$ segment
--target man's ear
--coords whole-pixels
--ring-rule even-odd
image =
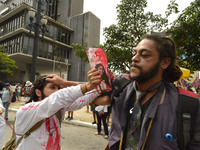
[[[41,97],[42,96],[42,92],[38,89],[35,89],[35,92],[38,97]]]
[[[171,61],[172,60],[168,57],[166,58],[164,58],[161,63],[161,68],[164,70],[170,65]]]

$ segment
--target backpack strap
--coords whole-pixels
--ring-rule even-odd
[[[180,149],[181,150],[185,150],[187,145],[192,137],[194,136],[193,128],[194,128],[198,110],[199,102],[198,96],[194,93],[190,91],[188,91],[179,87],[178,86],[179,97],[178,101],[177,118],[177,128],[178,126],[177,137],[178,145]]]
[[[24,138],[28,137],[31,133],[31,132],[35,131],[42,125],[43,121],[44,120],[42,120],[38,122],[33,126],[22,136],[21,136],[17,142],[15,147],[17,148],[17,147],[23,138]]]
[[[38,122],[32,127],[22,136],[20,138],[17,142],[16,144],[16,148],[18,146],[22,139],[28,137],[31,133],[32,132],[36,131],[42,124],[43,122],[43,120],[42,120]],[[55,114],[58,119],[60,123],[61,126],[61,113],[60,109],[57,113],[56,111],[56,114]]]

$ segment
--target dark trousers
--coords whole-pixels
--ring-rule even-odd
[[[97,130],[100,134],[101,130],[101,120],[103,122],[104,130],[105,135],[108,135],[108,127],[106,121],[106,120],[108,113],[107,112],[100,116],[99,116],[97,111],[96,110],[97,122]]]
[[[3,105],[5,109],[5,116],[4,117],[5,119],[8,118],[8,109],[10,104],[7,102],[3,102]]]

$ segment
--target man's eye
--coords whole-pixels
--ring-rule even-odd
[[[146,53],[142,53],[141,56],[144,57],[149,57],[150,55]]]
[[[55,86],[52,86],[49,88],[54,89],[55,89]]]

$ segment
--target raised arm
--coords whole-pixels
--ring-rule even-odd
[[[101,76],[99,74],[98,70],[94,68],[95,69],[90,70],[88,73],[89,82],[86,83],[81,85],[81,90],[83,94],[84,94],[89,91],[93,90],[95,88],[100,84],[101,80]],[[51,82],[55,84],[60,85],[63,89],[63,87],[67,87],[79,85],[81,83],[74,81],[69,81],[65,80],[59,76],[55,74],[51,74],[47,76],[46,79],[47,82]]]
[[[55,74],[51,74],[47,76],[46,79],[47,82],[51,82],[59,85],[63,88],[66,87],[75,86],[81,83],[74,81],[69,81],[65,80],[59,76]]]
[[[111,103],[110,97],[107,95],[103,96],[100,96],[96,98],[93,102],[95,105],[110,105]],[[110,69],[109,71],[109,75],[112,83],[113,79],[114,81],[114,76],[112,71]]]

